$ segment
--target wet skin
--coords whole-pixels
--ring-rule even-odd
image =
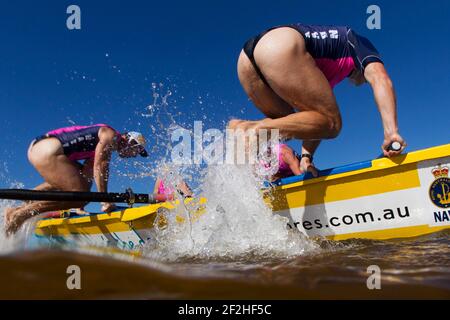
[[[44,182],[35,188],[35,190],[48,191],[52,190],[85,192],[91,189],[93,182],[95,182],[99,192],[107,192],[107,186],[109,174],[109,164],[112,151],[118,151],[120,156],[129,158],[138,156],[139,149],[128,145],[123,138],[117,142],[115,138],[116,134],[114,130],[104,127],[99,132],[99,140],[95,152],[95,158],[87,160],[82,165],[75,161],[70,160],[64,153],[61,143],[57,138],[48,138],[31,145],[28,150],[28,158],[30,162],[43,178]],[[8,235],[17,231],[27,219],[39,213],[76,208],[82,208],[88,203],[84,202],[63,202],[41,201],[32,201],[18,207],[5,209],[5,230]],[[114,204],[108,203],[102,203],[102,211],[107,212],[114,210]]]
[[[266,85],[260,78],[246,54],[242,51],[238,60],[238,73],[239,79],[245,91],[255,105],[268,118],[258,121],[232,120],[229,124],[230,129],[256,130],[267,129],[279,129],[281,136],[287,139],[295,138],[303,140],[302,153],[314,153],[322,139],[332,139],[338,136],[342,127],[341,115],[333,92],[325,76],[317,66],[312,56],[307,52],[304,39],[297,31],[290,28],[278,28],[269,32],[261,38],[256,47],[254,53],[255,60],[260,69],[270,86]],[[354,72],[349,79],[357,86],[367,81],[372,87],[375,99],[381,115],[384,129],[384,138],[382,149],[385,156],[393,156],[402,152],[407,145],[398,132],[395,94],[392,83],[382,63],[370,63],[363,73]],[[395,141],[402,143],[401,151],[387,151],[388,144]]]

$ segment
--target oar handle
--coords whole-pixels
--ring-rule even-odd
[[[167,201],[174,197],[160,194],[135,194],[129,189],[124,193],[113,193],[91,192],[79,192],[57,191],[42,191],[22,189],[0,189],[0,199],[22,200],[35,201],[56,201],[79,202],[102,202],[123,203],[132,204],[136,203],[151,204]]]
[[[387,151],[400,151],[402,147],[401,143],[397,141],[393,141],[384,149]],[[378,158],[382,158],[384,157],[384,153],[381,153],[378,157]]]
[[[400,142],[396,141],[394,141],[385,149],[388,151],[400,151],[402,146]]]

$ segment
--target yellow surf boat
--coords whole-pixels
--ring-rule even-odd
[[[387,239],[413,237],[427,234],[450,228],[450,180],[449,176],[450,158],[450,144],[413,152],[390,159],[382,158],[321,171],[318,178],[313,178],[308,175],[290,177],[279,181],[269,189],[263,190],[265,201],[275,214],[279,214],[288,218],[288,228],[296,228],[306,235],[312,237],[324,237],[334,240],[343,240],[352,238]],[[37,223],[35,234],[39,237],[86,242],[90,244],[99,243],[132,249],[144,244],[151,236],[151,229],[166,223],[164,216],[161,212],[177,210],[181,203],[175,201],[130,208],[108,214],[70,215],[63,213],[61,218],[46,218]],[[201,219],[207,199],[187,199],[183,208],[190,208],[192,220]],[[177,223],[184,223],[184,219],[180,216]]]

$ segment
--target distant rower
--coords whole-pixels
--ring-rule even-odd
[[[407,145],[398,132],[396,98],[392,82],[375,47],[368,39],[359,35],[347,26],[321,26],[298,24],[291,24],[272,28],[252,38],[246,42],[238,60],[238,76],[245,91],[256,106],[264,113],[267,118],[259,121],[232,120],[228,126],[232,129],[254,130],[268,129],[279,129],[282,137],[288,139],[295,138],[303,140],[302,154],[314,154],[321,140],[335,138],[340,133],[342,125],[341,115],[332,89],[347,77],[357,86],[366,82],[370,83],[380,113],[384,129],[383,154],[388,157],[400,154]],[[308,157],[301,157],[302,167],[312,172],[313,165]],[[399,148],[392,147],[396,142]]]
[[[97,125],[67,127],[51,131],[33,140],[28,150],[28,159],[43,178],[45,182],[35,188],[35,190],[48,191],[79,191],[83,192],[90,191],[93,181],[95,181],[98,192],[107,192],[109,173],[109,166],[112,152],[117,151],[120,157],[126,158],[139,156],[147,157],[148,153],[145,149],[145,140],[142,134],[135,132],[120,133],[106,124],[95,124]],[[25,204],[16,208],[9,208],[5,210],[5,229],[7,233],[14,233],[28,219],[37,214],[50,211],[69,209],[75,207],[83,207],[88,203],[38,201]],[[108,212],[114,210],[115,206],[111,203],[102,203],[101,211]]]
[[[267,178],[271,182],[288,177],[292,176],[299,175],[306,172],[308,168],[301,168],[302,163],[301,159],[307,156],[312,164],[313,159],[311,155],[307,154],[298,155],[292,148],[287,145],[282,143],[277,143],[274,147],[267,150],[267,155],[272,157],[272,155],[276,157],[276,172],[271,173],[270,177]],[[272,161],[262,161],[258,164],[259,170],[262,173],[271,171],[275,165],[275,163],[272,158]],[[313,165],[309,170],[314,177],[318,177],[318,171]]]
[[[178,192],[181,196],[186,197],[192,197],[193,193],[189,186],[185,181],[181,180],[177,183],[175,184],[175,188],[170,187],[170,185],[165,185],[169,183],[163,181],[161,178],[157,178],[155,183],[154,190],[154,194],[160,194],[169,196],[175,194],[175,192]]]

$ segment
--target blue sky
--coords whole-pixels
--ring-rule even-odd
[[[40,177],[28,163],[26,153],[29,142],[36,136],[52,129],[73,124],[107,123],[119,130],[141,129],[152,145],[156,140],[149,129],[156,119],[140,116],[152,101],[152,83],[163,83],[156,90],[162,94],[171,91],[167,107],[179,124],[192,128],[194,120],[203,120],[206,127],[222,128],[231,117],[256,119],[263,117],[247,98],[240,86],[236,73],[236,60],[243,43],[251,36],[273,25],[298,22],[314,24],[331,24],[348,25],[371,40],[379,50],[397,89],[400,132],[409,144],[408,151],[449,143],[450,41],[450,3],[446,1],[332,1],[202,1],[48,1],[19,1],[2,2],[0,17],[0,83],[1,137],[0,169],[4,187],[11,180],[23,182],[27,188],[40,183]],[[343,115],[344,129],[337,139],[324,142],[316,155],[316,163],[321,169],[374,158],[378,155],[383,136],[380,119],[369,86],[354,88],[346,80],[334,90]],[[153,185],[153,177],[131,181],[112,172],[111,190],[118,191],[131,184],[138,191],[149,191]],[[82,30],[70,32],[66,27],[66,8],[71,4],[79,4],[82,14]],[[371,4],[380,5],[382,12],[382,30],[366,29],[366,8]],[[164,150],[159,146],[144,165],[152,167],[161,158]],[[129,173],[137,170],[119,164],[116,168]]]

